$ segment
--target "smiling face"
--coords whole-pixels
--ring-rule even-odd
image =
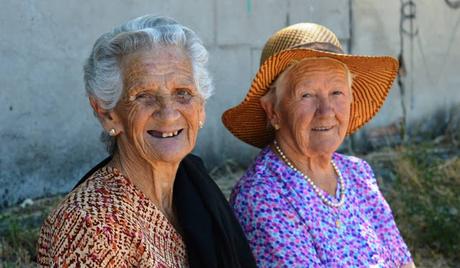
[[[276,133],[277,140],[286,147],[298,154],[307,156],[330,155],[336,151],[345,138],[348,125],[352,98],[349,80],[350,78],[349,72],[343,64],[335,60],[324,58],[309,58],[301,61],[284,72],[276,82],[275,101],[273,111],[269,117],[273,125],[277,124],[279,129]]]
[[[178,48],[170,46],[136,52],[123,57],[120,64],[123,77],[123,94],[120,101],[113,111],[119,119],[121,131],[117,138],[117,145],[120,154],[133,155],[149,161],[178,162],[194,149],[200,121],[204,121],[204,101],[195,85],[191,62],[184,52]]]

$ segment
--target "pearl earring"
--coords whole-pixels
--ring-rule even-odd
[[[204,125],[202,121],[199,121],[199,127],[200,129],[203,128],[203,124]]]
[[[273,126],[275,130],[279,130],[280,128],[281,127],[277,124],[273,124],[275,125]]]
[[[113,137],[114,136],[116,135],[116,130],[113,128],[111,128],[108,133],[109,135]]]

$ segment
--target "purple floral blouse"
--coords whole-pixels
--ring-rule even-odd
[[[259,267],[399,267],[412,261],[410,253],[397,228],[390,207],[379,190],[372,170],[366,162],[358,158],[334,153],[333,159],[343,176],[345,187],[345,204],[339,208],[332,208],[324,204],[306,180],[297,172],[287,166],[270,148],[266,147],[258,156],[253,164],[233,189],[230,201],[247,237]],[[340,195],[340,189],[338,189],[335,197],[325,192],[323,194],[332,201],[337,202]]]

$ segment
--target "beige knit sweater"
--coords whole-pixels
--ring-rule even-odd
[[[184,243],[180,235],[168,221],[158,208],[135,187],[131,182],[114,168],[104,167],[97,171],[85,182],[69,194],[50,214],[42,226],[38,242],[38,263],[43,266],[60,267],[187,267],[187,257]]]

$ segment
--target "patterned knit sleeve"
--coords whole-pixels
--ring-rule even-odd
[[[268,184],[264,183],[255,185],[241,185],[234,189],[231,198],[231,204],[240,223],[248,239],[258,267],[320,267],[320,260],[316,257],[316,252],[310,237],[298,216],[285,200]]]
[[[58,212],[50,215],[45,222],[41,229],[38,244],[37,260],[40,265],[46,267],[130,267],[136,264],[136,260],[130,258],[129,250],[124,249],[123,246],[127,241],[119,241],[122,238],[120,230],[108,222],[103,222],[96,219],[85,211],[76,208],[63,210],[62,207]]]
[[[396,265],[400,266],[412,262],[412,258],[407,246],[404,241],[397,227],[390,207],[379,189],[375,176],[368,162],[362,161],[362,169],[367,176],[366,185],[367,183],[366,204],[366,214],[371,216],[371,222],[379,237],[385,244],[387,248],[389,248]]]

